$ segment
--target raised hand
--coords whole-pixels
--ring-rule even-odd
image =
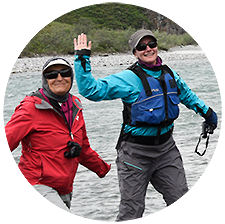
[[[82,35],[78,35],[78,41],[75,37],[74,42],[74,49],[77,50],[86,49],[91,50],[91,42],[90,40],[87,44],[87,35],[82,33],[80,34]]]

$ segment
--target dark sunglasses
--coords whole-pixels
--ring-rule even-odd
[[[154,48],[157,47],[157,42],[153,41],[155,42],[149,41],[151,42],[146,43],[148,44],[144,43],[137,45],[136,50],[141,51],[145,50],[147,47],[148,45],[150,48]]]
[[[44,73],[45,78],[50,79],[56,79],[56,77],[57,79],[59,72],[62,77],[71,77],[72,74],[71,69],[70,67],[69,69],[57,70]]]

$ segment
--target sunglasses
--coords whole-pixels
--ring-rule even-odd
[[[148,44],[144,43],[137,45],[136,50],[141,51],[145,50],[147,47],[148,45],[150,48],[154,48],[157,47],[157,42],[153,41],[155,42],[149,41],[151,42],[146,43]]]
[[[71,68],[68,69],[58,70],[57,70],[44,73],[45,78],[50,79],[56,79],[56,77],[57,79],[59,72],[62,77],[71,77],[72,71],[71,73]]]

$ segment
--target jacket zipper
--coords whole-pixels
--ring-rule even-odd
[[[74,139],[74,137],[72,133],[71,128],[68,122],[64,113],[64,112],[61,111],[61,115],[63,118],[69,130],[69,133],[72,140]]]

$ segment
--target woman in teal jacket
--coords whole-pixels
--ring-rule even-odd
[[[158,55],[157,42],[156,38],[150,30],[139,30],[132,35],[129,41],[130,47],[138,61],[130,68],[121,72],[96,80],[92,75],[90,62],[91,46],[91,42],[87,43],[87,37],[84,33],[78,36],[78,40],[74,39],[75,51],[75,74],[80,94],[88,99],[93,101],[110,100],[121,98],[124,105],[123,118],[123,125],[117,147],[118,156],[116,162],[117,162],[118,174],[121,197],[117,221],[134,219],[142,216],[145,206],[145,196],[148,184],[151,182],[155,189],[162,194],[165,201],[169,206],[188,191],[184,169],[181,156],[176,146],[172,136],[173,122],[178,116],[179,110],[178,106],[179,102],[183,103],[186,107],[193,110],[205,119],[205,123],[214,129],[217,127],[217,114],[201,100],[197,96],[187,85],[181,77],[173,70],[166,66],[162,66],[162,60]],[[140,72],[144,78],[145,81],[141,80]],[[147,89],[149,89],[150,93],[148,96]],[[134,108],[138,102],[139,106]]]

